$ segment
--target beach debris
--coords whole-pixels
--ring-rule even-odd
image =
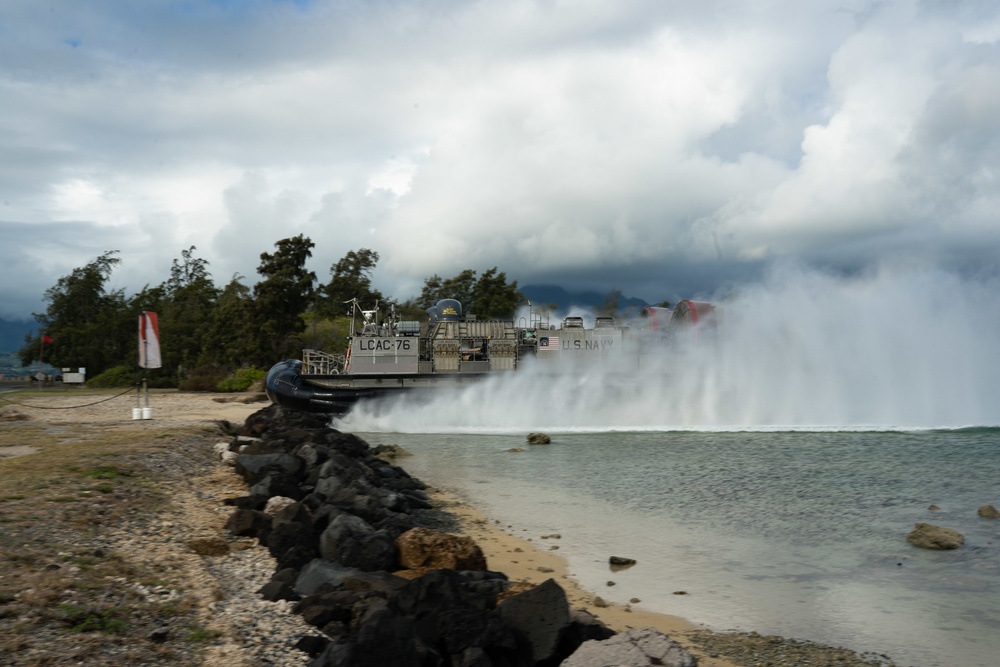
[[[605,608],[609,606],[608,602],[599,596],[595,596],[592,603],[594,607]]]
[[[541,536],[541,539],[561,539],[561,534],[555,533],[551,534]]]
[[[616,585],[616,582],[615,582],[611,580],[607,581],[606,585],[610,587]]]
[[[543,566],[537,566],[536,570],[543,573],[550,573],[554,572],[554,569],[549,567]]]
[[[527,440],[528,444],[551,444],[551,438],[547,434],[539,432],[532,432],[527,435]]]
[[[940,550],[945,550],[958,548],[964,544],[964,536],[956,530],[922,522],[916,524],[914,530],[909,533],[907,541],[917,547],[922,548]]]
[[[675,595],[682,596],[688,594],[688,592],[683,590],[673,591],[674,596]]]
[[[562,667],[593,667],[601,665],[619,665],[625,667],[645,667],[655,665],[670,667],[696,667],[698,659],[666,635],[652,628],[632,628],[603,641],[586,641],[562,663]]]
[[[1000,518],[1000,512],[992,505],[988,504],[981,506],[978,510],[978,516],[985,518]]]
[[[638,598],[634,597],[629,600],[629,602],[632,604],[637,604],[641,602],[642,601]]]

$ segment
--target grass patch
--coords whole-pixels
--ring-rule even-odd
[[[128,628],[128,624],[124,619],[120,619],[114,610],[90,608],[69,603],[65,603],[58,606],[59,611],[64,615],[64,621],[74,632],[99,632],[105,634],[122,634]]]
[[[82,471],[83,475],[94,479],[109,480],[115,479],[122,476],[131,477],[133,473],[129,471],[120,469],[115,466],[99,466],[99,467]]]
[[[220,631],[210,629],[199,626],[194,626],[188,631],[187,640],[193,642],[201,642],[210,641],[219,638],[224,634]]]

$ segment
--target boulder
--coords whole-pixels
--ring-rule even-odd
[[[264,496],[269,498],[279,496],[288,497],[299,500],[307,494],[300,487],[298,477],[279,471],[273,471],[262,478],[250,487],[249,492],[252,495]]]
[[[237,509],[228,519],[225,528],[234,535],[241,536],[258,537],[261,533],[269,531],[271,526],[271,517],[260,511],[249,509]]]
[[[988,504],[981,506],[978,510],[978,516],[985,518],[1000,518],[1000,512],[993,506]]]
[[[333,519],[320,536],[319,546],[322,557],[349,567],[353,567],[366,571],[384,570],[391,571],[395,569],[396,553],[394,542],[386,531],[373,529],[368,523],[358,516],[344,513],[337,516]]]
[[[304,462],[296,456],[284,453],[273,453],[269,454],[242,454],[236,457],[235,464],[236,470],[249,484],[255,484],[273,472],[283,472],[289,475],[294,476],[301,474],[304,468]]]
[[[529,590],[504,600],[498,607],[501,619],[527,638],[532,650],[532,661],[538,662],[550,659],[556,654],[562,636],[570,624],[570,613],[568,601],[564,590],[551,578]]]
[[[527,440],[527,444],[551,444],[551,438],[547,434],[538,432],[528,433]]]
[[[421,568],[463,570],[487,570],[486,558],[478,545],[470,537],[444,533],[426,528],[416,527],[405,532],[395,541],[399,556],[399,563],[402,568],[411,569]]]
[[[294,601],[299,600],[299,597],[288,583],[281,581],[271,580],[256,592],[265,600],[274,602],[279,600]]]
[[[476,580],[475,576],[467,576],[456,571],[446,570],[433,570],[416,579],[409,581],[394,594],[393,599],[395,605],[406,615],[412,617],[433,616],[437,610],[453,607],[467,607],[479,610],[490,610],[496,608],[496,592],[490,589],[473,585]]]
[[[611,556],[609,559],[609,565],[613,568],[623,569],[635,565],[637,561],[633,559],[619,556]]]
[[[265,512],[272,517],[272,528],[287,523],[296,522],[306,525],[311,530],[313,530],[313,518],[304,503],[300,502],[292,502],[291,504],[285,505],[272,514],[266,507]]]
[[[384,444],[373,447],[372,451],[372,455],[382,460],[391,462],[397,458],[402,457],[411,456],[411,454],[398,444]]]
[[[276,515],[285,508],[296,503],[296,501],[290,497],[274,496],[269,498],[263,511],[270,516],[274,517]]]
[[[690,653],[666,635],[651,628],[634,628],[602,641],[586,641],[571,656],[561,663],[561,667],[605,667],[612,665],[619,667],[650,667],[654,666],[675,667],[697,667],[697,659]]]
[[[419,638],[411,621],[395,612],[382,600],[373,600],[365,610],[361,617],[356,619],[357,632],[349,638],[329,644],[320,656],[310,663],[311,667],[422,667],[443,662]]]
[[[345,578],[362,572],[355,568],[344,567],[323,559],[317,558],[305,565],[300,571],[293,588],[297,594],[304,596],[314,595],[324,586],[330,589],[336,589],[343,585]]]
[[[344,590],[340,589],[308,596],[298,601],[293,608],[294,612],[300,614],[305,622],[316,627],[321,628],[334,621],[347,625],[351,624],[353,611],[357,603],[372,596],[366,592]]]
[[[289,550],[298,547],[300,552],[307,553],[309,561],[319,555],[316,551],[315,545],[316,541],[309,525],[296,522],[288,522],[273,527],[264,541],[271,555],[280,560]]]
[[[417,579],[411,580],[394,592],[390,600],[392,608],[412,622],[414,631],[423,643],[441,655],[452,656],[444,664],[455,665],[472,658],[476,652],[466,653],[469,648],[479,648],[488,656],[494,656],[485,665],[530,665],[530,650],[525,641],[519,641],[518,633],[502,621],[495,608],[496,594],[491,588],[478,585],[489,581],[474,581],[480,573],[472,573],[473,578],[452,570],[434,570]],[[502,661],[493,662],[502,655],[508,656]]]
[[[954,549],[964,545],[964,536],[956,530],[922,522],[917,524],[907,537],[907,541],[916,547],[930,549],[941,550]]]

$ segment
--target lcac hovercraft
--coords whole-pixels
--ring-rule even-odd
[[[545,315],[533,311],[518,320],[482,320],[464,316],[460,301],[445,298],[429,309],[426,322],[399,320],[392,311],[384,318],[378,309],[359,310],[355,301],[346,355],[339,355],[306,348],[301,359],[284,360],[270,368],[265,383],[270,401],[292,410],[343,415],[360,401],[370,401],[407,392],[429,393],[445,388],[458,388],[497,375],[515,373],[530,368],[555,376],[601,367],[628,377],[662,367],[664,357],[673,354],[680,340],[695,335],[704,338],[715,334],[717,316],[715,307],[707,302],[683,300],[674,309],[647,307],[626,325],[610,317],[597,317],[589,328],[581,317],[566,317],[558,326],[550,323]],[[356,329],[357,315],[361,315],[360,329]]]

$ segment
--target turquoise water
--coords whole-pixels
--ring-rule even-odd
[[[926,667],[941,665],[994,666],[1000,651],[1000,520],[979,519],[976,508],[986,503],[1000,504],[1000,428],[923,432],[639,432],[555,433],[549,446],[526,446],[523,434],[362,434],[371,443],[398,443],[415,454],[403,463],[412,474],[462,495],[515,532],[548,547],[541,535],[561,533],[559,553],[568,559],[571,573],[587,588],[620,603],[637,596],[647,609],[680,615],[715,629],[754,630],[888,654],[899,664]],[[919,520],[952,527],[966,535],[966,546],[946,553],[912,548],[905,536]],[[610,554],[636,558],[638,566],[612,573],[606,563]]]

